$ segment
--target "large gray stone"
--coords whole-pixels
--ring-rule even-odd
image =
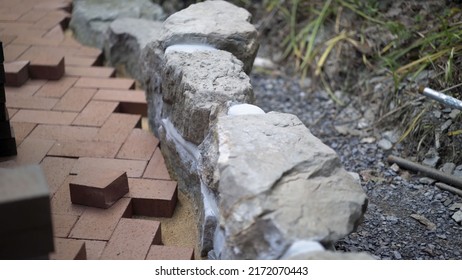
[[[336,153],[311,134],[298,118],[293,115],[277,113],[270,113],[263,115],[220,116],[216,128],[219,149],[218,168],[218,189],[220,196],[220,228],[225,244],[215,244],[215,251],[224,259],[273,259],[281,257],[291,244],[300,240],[318,241],[326,245],[330,245],[337,240],[353,231],[359,222],[367,206],[367,198],[359,184],[343,169]]]
[[[208,133],[209,128],[220,113],[226,112],[232,102],[243,103],[251,103],[255,100],[249,78],[242,69],[242,63],[231,54],[220,50],[198,50],[192,49],[172,50],[168,48],[165,53],[162,74],[162,91],[163,105],[161,118],[171,121],[182,137],[187,141],[199,145]]]
[[[165,20],[161,38],[162,46],[164,50],[170,46],[178,44],[204,44],[212,46],[218,49],[225,50],[233,54],[244,63],[244,69],[246,73],[250,73],[259,46],[258,39],[258,33],[256,29],[250,22],[251,17],[250,13],[245,10],[225,1],[207,1],[190,6],[172,15]]]
[[[132,0],[128,1],[124,0],[75,0],[73,3],[73,10],[70,25],[77,39],[82,43],[102,49],[104,46],[104,39],[108,28],[111,22],[118,18],[142,18],[150,20],[163,20],[165,16],[162,9],[159,5],[155,4],[148,0]]]
[[[128,73],[134,78],[138,80],[142,80],[140,65],[140,58],[141,52],[149,42],[159,39],[162,25],[162,22],[135,18],[121,18],[113,21],[109,26],[104,44],[104,50],[106,59],[111,65],[116,66],[123,65]]]

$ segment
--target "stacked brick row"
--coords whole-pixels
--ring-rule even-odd
[[[10,124],[8,112],[6,106],[5,86],[6,78],[5,76],[4,61],[3,44],[4,43],[0,42],[0,96],[0,157],[12,156],[17,154],[15,137],[12,129]]]

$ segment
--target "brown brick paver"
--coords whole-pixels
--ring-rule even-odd
[[[159,147],[159,141],[148,131],[141,128],[141,119],[147,115],[147,104],[144,91],[135,89],[135,80],[126,78],[115,78],[115,68],[102,66],[103,50],[82,45],[66,32],[72,9],[72,0],[0,0],[0,40],[3,44],[5,71],[8,75],[5,88],[0,88],[0,132],[14,133],[18,155],[0,159],[0,168],[9,168],[30,164],[39,164],[45,175],[50,193],[51,216],[53,232],[39,228],[29,232],[18,232],[14,240],[21,240],[28,246],[36,246],[29,236],[38,240],[53,237],[55,250],[49,257],[55,259],[192,259],[194,249],[177,246],[161,246],[161,224],[147,217],[141,219],[138,215],[157,217],[172,217],[178,200],[178,184],[170,178]],[[108,188],[109,193],[97,194],[83,191],[83,199],[109,195],[107,209],[93,207],[102,207],[102,202],[81,205],[72,203],[70,186],[71,182],[89,182],[88,187],[104,188],[98,180],[98,175],[107,176],[111,172],[126,174],[126,185],[114,189]],[[10,136],[3,139],[2,145],[14,145]],[[92,169],[96,174],[92,181],[87,172]],[[10,122],[12,130],[3,125],[6,120]],[[95,170],[111,170],[100,174]]]

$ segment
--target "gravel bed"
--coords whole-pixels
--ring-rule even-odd
[[[364,141],[365,136],[342,135],[335,129],[335,125],[340,123],[345,124],[358,122],[358,120],[338,111],[336,105],[325,92],[304,92],[296,79],[259,74],[252,74],[251,78],[256,98],[256,104],[266,112],[275,111],[296,114],[314,134],[338,153],[346,169],[359,174],[361,179],[361,184],[369,199],[369,203],[363,222],[355,232],[337,242],[335,246],[338,251],[367,252],[379,259],[462,259],[462,226],[452,218],[462,204],[462,198],[449,192],[440,190],[432,181],[406,171],[393,168],[386,162],[386,157],[390,154],[399,156],[404,148],[399,146],[391,150],[383,150],[378,141]]]

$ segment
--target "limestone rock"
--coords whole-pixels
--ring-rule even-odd
[[[134,78],[141,80],[140,58],[141,52],[149,42],[156,40],[160,37],[162,22],[135,18],[121,18],[115,20],[110,24],[104,44],[104,49],[106,60],[113,66],[123,65],[128,73]]]
[[[162,98],[164,102],[161,119],[169,119],[185,140],[198,145],[203,141],[208,132],[210,126],[219,114],[227,112],[229,102],[252,103],[254,98],[249,78],[242,69],[242,63],[231,54],[222,50],[205,51],[200,50],[192,52],[174,51],[166,52],[164,56],[165,65],[162,71]]]
[[[231,53],[244,63],[244,68],[246,73],[250,73],[259,45],[257,40],[258,34],[256,29],[250,22],[251,14],[245,10],[225,1],[205,1],[191,6],[172,15],[165,20],[161,38],[162,46],[164,50],[170,46],[178,44],[203,44],[212,46],[218,49],[225,50]]]
[[[339,158],[333,150],[314,137],[296,116],[272,112],[262,115],[219,116],[216,128],[219,148],[218,168],[219,178],[218,190],[220,194],[220,227],[225,240],[222,248],[217,248],[223,259],[278,259],[296,240],[309,240],[330,244],[354,230],[366,209],[367,199],[360,185],[342,168]]]
[[[79,41],[85,44],[102,49],[104,45],[104,40],[106,32],[111,22],[118,18],[142,18],[152,20],[163,20],[165,16],[162,9],[159,5],[155,4],[148,0],[132,0],[128,1],[122,0],[75,0],[73,4],[72,18],[70,22],[70,26],[73,30],[76,37]]]

